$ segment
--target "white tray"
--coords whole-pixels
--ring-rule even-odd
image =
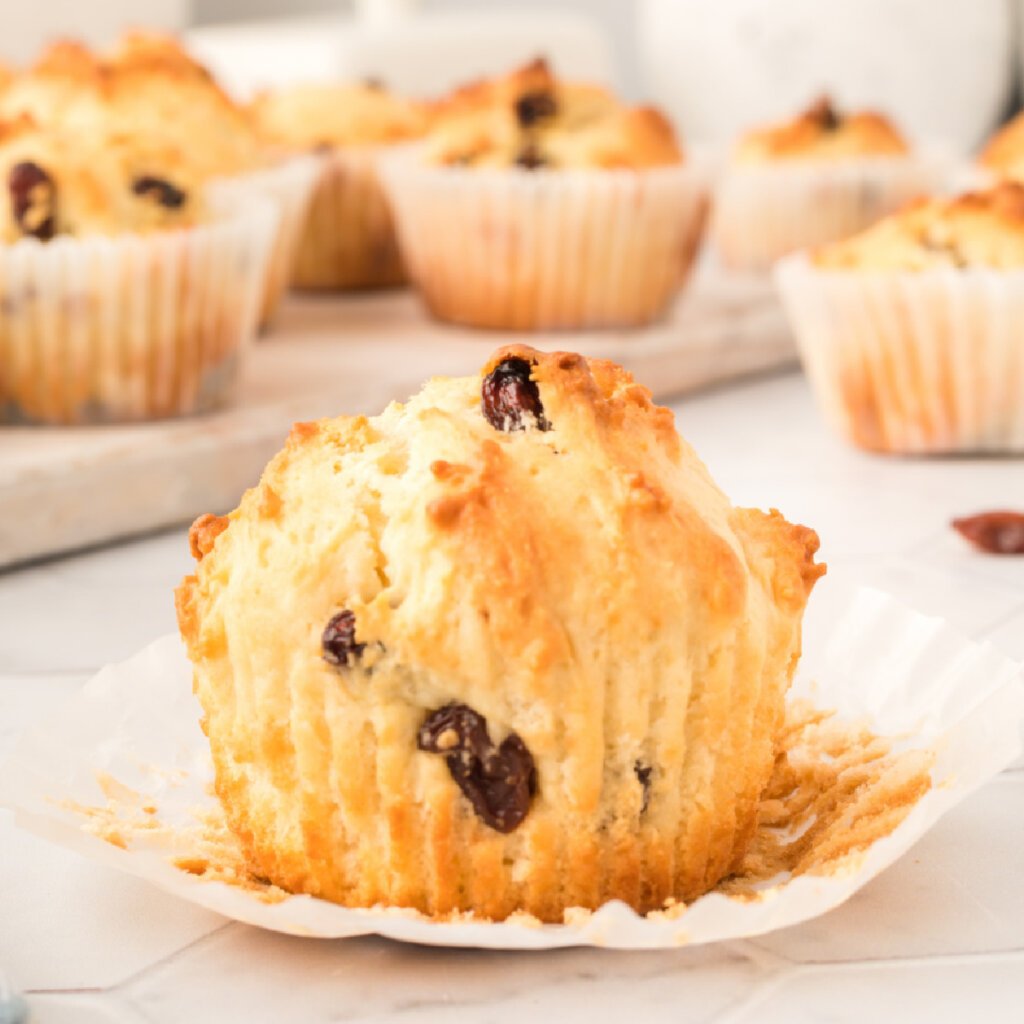
[[[392,399],[407,397],[428,376],[474,373],[497,346],[518,340],[545,349],[568,349],[621,362],[661,398],[793,363],[796,350],[769,282],[724,278],[704,270],[664,323],[640,330],[536,335],[454,329],[429,321],[411,292],[395,292],[331,298],[291,297],[283,307],[273,330],[255,344],[235,406],[207,417],[122,427],[60,428],[0,427],[0,566],[185,521],[202,512],[233,508],[242,490],[255,483],[265,462],[280,446],[293,421],[343,413],[374,413]]]

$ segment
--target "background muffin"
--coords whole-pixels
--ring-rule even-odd
[[[386,173],[404,254],[429,310],[441,319],[482,327],[524,329],[640,325],[660,317],[684,281],[699,243],[707,201],[703,172],[686,161],[669,123],[654,109],[625,107],[603,88],[559,82],[544,61],[536,61],[507,76],[465,87],[435,107],[431,134],[424,145],[389,160]]]
[[[420,137],[427,126],[423,107],[390,93],[383,85],[372,81],[362,83],[298,85],[261,96],[251,110],[265,143],[284,152],[315,152],[322,155],[323,165],[299,242],[293,281],[299,288],[318,289],[370,288],[400,284],[406,279],[388,206],[377,175],[377,161],[383,148]]]
[[[273,210],[216,211],[207,206],[202,192],[168,147],[139,146],[133,137],[41,129],[25,116],[0,128],[0,178],[7,186],[0,214],[0,418],[14,422],[75,423],[146,419],[203,410],[223,403],[230,395],[240,350],[252,332],[255,297],[266,265],[266,245],[274,224]],[[160,177],[147,172],[155,164],[162,168]]]
[[[917,196],[942,185],[941,165],[912,153],[902,135],[884,115],[870,111],[842,113],[825,97],[792,121],[753,130],[739,139],[716,192],[712,234],[718,257],[725,266],[740,270],[764,270],[781,256],[807,246],[817,245],[857,232]]]
[[[498,351],[478,377],[430,380],[419,395],[373,419],[358,416],[298,425],[257,486],[228,517],[203,516],[189,534],[198,568],[177,591],[178,611],[216,767],[216,789],[255,873],[285,888],[354,906],[405,905],[437,917],[465,909],[498,920],[519,909],[558,922],[566,909],[621,898],[642,912],[705,892],[739,861],[754,826],[758,798],[770,771],[785,692],[800,651],[800,621],[807,594],[824,567],[813,565],[816,535],[773,514],[733,508],[648,392],[614,364],[516,346]]]
[[[1024,186],[1008,182],[986,191],[917,202],[857,236],[781,263],[778,280],[809,375],[827,418],[857,445],[877,450],[907,452],[1000,451],[1024,449],[1024,371],[1020,325],[1024,319]]]

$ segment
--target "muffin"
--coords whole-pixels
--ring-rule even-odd
[[[437,919],[461,910],[498,921],[519,910],[553,923],[570,907],[594,908],[617,897],[641,912],[701,895],[738,864],[755,825],[759,796],[771,770],[786,690],[799,655],[802,611],[821,566],[814,564],[816,534],[773,513],[733,508],[651,395],[611,362],[517,346],[500,349],[476,377],[431,380],[405,405],[393,404],[378,418],[347,417],[300,424],[235,512],[198,519],[189,534],[197,569],[177,590],[177,608],[215,766],[217,792],[254,874],[287,889],[355,907],[408,906]]]
[[[913,154],[899,131],[885,116],[872,111],[840,113],[827,97],[821,99],[794,120],[751,131],[739,140],[716,192],[711,234],[720,263],[733,270],[764,271],[777,259],[800,248],[822,244],[859,231],[918,196],[941,187],[943,176],[940,161]]]
[[[978,167],[987,174],[996,178],[1007,178],[1024,182],[1024,112],[1013,118],[990,139],[982,150],[978,158]]]
[[[265,265],[268,233],[274,229],[274,211],[259,207],[243,210],[211,208],[173,149],[138,148],[134,138],[45,131],[26,116],[0,125],[0,178],[6,185],[7,201],[0,204],[0,417],[3,421],[68,424],[148,419],[204,410],[222,404],[230,395],[240,350],[251,333],[255,297]],[[159,176],[147,172],[155,159],[163,170]]]
[[[782,261],[776,277],[810,378],[826,417],[855,444],[872,450],[909,453],[928,452],[1015,451],[1024,450],[1024,358],[1019,327],[1024,320],[1024,185],[1005,183],[985,191],[918,201],[854,237]]]
[[[176,151],[175,165],[215,194],[214,201],[244,205],[247,196],[272,201],[279,209],[279,218],[261,304],[260,323],[269,322],[287,286],[299,233],[319,166],[312,158],[287,159],[266,149],[247,111],[220,88],[207,69],[193,59],[174,37],[137,31],[124,36],[110,54],[99,55],[78,43],[66,41],[51,46],[28,73],[17,78],[0,97],[0,116],[15,117],[27,112],[40,124],[62,132],[131,138],[138,152]],[[156,161],[146,172],[159,177],[165,170]]]
[[[540,59],[505,77],[464,87],[435,108],[429,139],[386,162],[385,173],[405,260],[429,310],[439,319],[479,327],[511,329],[627,327],[645,324],[662,316],[684,281],[698,247],[706,209],[706,187],[704,171],[686,159],[669,123],[653,107],[628,108],[601,87],[560,82]]]
[[[315,152],[322,156],[323,166],[300,238],[293,276],[295,286],[303,289],[332,290],[386,287],[405,283],[405,274],[388,206],[378,175],[379,157],[390,146],[420,137],[427,126],[424,108],[391,93],[379,82],[370,80],[358,83],[297,85],[260,96],[253,105],[253,116],[267,145],[289,153]]]

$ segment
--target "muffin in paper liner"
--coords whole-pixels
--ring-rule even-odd
[[[863,229],[916,197],[944,189],[952,166],[942,155],[897,157],[870,157],[837,161],[790,160],[758,165],[734,165],[725,169],[716,187],[709,234],[719,263],[730,270],[757,272],[768,270],[776,260],[800,249],[830,242]]]
[[[245,208],[225,203],[213,220],[191,228],[150,233],[76,238],[62,237],[42,243],[30,237],[0,248],[0,421],[9,423],[80,424],[149,420],[206,411],[224,404],[230,398],[241,356],[253,333],[260,291],[277,214],[271,203],[248,203]]]
[[[660,318],[685,281],[699,247],[708,203],[708,173],[700,161],[642,169],[585,169],[559,170],[485,169],[425,165],[415,147],[393,155],[382,164],[404,257],[428,308],[438,319],[477,327],[525,330],[639,326]]]
[[[816,397],[827,420],[854,444],[870,450],[905,453],[1005,452],[1024,450],[1024,350],[1019,326],[1024,320],[1024,270],[944,267],[918,271],[878,271],[817,268],[805,254],[796,254],[779,263],[775,277]]]
[[[264,197],[277,205],[279,217],[269,252],[266,276],[259,308],[259,325],[262,329],[270,324],[290,283],[301,237],[314,191],[323,169],[323,160],[317,153],[291,157],[273,165],[237,176],[217,179],[209,184],[209,193],[212,197],[253,194]]]
[[[378,175],[378,164],[386,147],[368,147],[330,148],[320,155],[322,163],[299,237],[292,272],[292,286],[304,290],[349,290],[393,287],[406,283],[406,275],[385,193]]]

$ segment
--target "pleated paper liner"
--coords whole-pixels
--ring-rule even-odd
[[[902,272],[818,269],[806,255],[795,255],[780,263],[775,277],[818,403],[827,421],[852,443],[870,450],[910,454],[1024,451],[1024,269],[946,268]]]
[[[766,272],[777,259],[803,248],[817,245],[852,235],[920,196],[944,190],[954,169],[950,158],[938,154],[912,157],[881,157],[834,161],[779,161],[769,165],[727,166],[716,185],[710,233],[718,261],[729,270]]]
[[[382,165],[402,249],[410,274],[430,311],[440,320],[476,327],[527,330],[630,327],[650,323],[662,315],[687,278],[700,243],[708,203],[709,171],[702,161],[642,170],[566,170],[480,169],[425,165],[418,146],[395,151]]]
[[[222,203],[211,221],[197,226],[142,235],[55,239],[46,243],[29,238],[0,248],[0,422],[65,425],[149,420],[208,411],[230,400],[241,357],[254,332],[259,299],[277,214],[268,202]]]
[[[13,756],[0,772],[0,797],[23,827],[233,919],[282,932],[327,938],[371,934],[427,944],[517,949],[591,945],[619,948],[669,948],[752,936],[808,920],[842,903],[905,852],[946,812],[1017,757],[1024,706],[1023,667],[958,635],[940,620],[917,614],[877,590],[849,590],[827,579],[815,593],[806,621],[804,659],[798,674],[773,779],[761,802],[760,824],[740,874],[688,906],[676,904],[642,918],[622,903],[609,903],[596,912],[568,911],[563,925],[544,925],[521,914],[499,924],[464,916],[438,922],[401,908],[348,909],[307,896],[292,896],[251,877],[210,793],[211,769],[187,662],[178,637],[165,637],[123,664],[103,669],[71,702],[21,739]]]

